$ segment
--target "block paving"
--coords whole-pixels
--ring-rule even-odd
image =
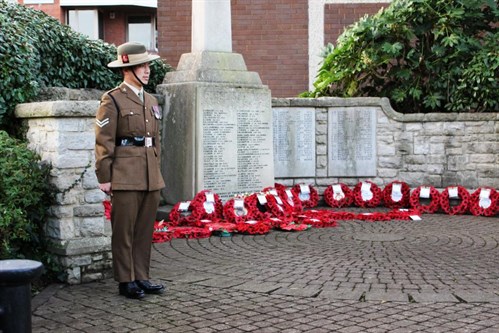
[[[213,236],[206,239],[179,239],[153,245],[152,280],[166,283],[168,290],[162,295],[148,295],[142,300],[131,300],[118,295],[117,285],[112,279],[79,285],[51,285],[32,299],[32,332],[180,332],[184,333],[239,332],[285,333],[304,332],[485,332],[499,333],[499,217],[422,215],[422,221],[390,221],[386,222],[340,221],[337,228],[311,229],[300,232],[273,231],[265,235],[234,235],[230,237]]]

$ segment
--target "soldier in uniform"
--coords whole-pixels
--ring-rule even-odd
[[[159,122],[161,118],[161,109],[156,98],[144,91],[144,86],[148,83],[150,72],[149,62],[160,56],[147,54],[145,46],[139,43],[129,42],[119,46],[117,50],[117,59],[107,65],[111,68],[121,68],[124,80],[118,87],[103,94],[96,116],[95,135],[96,173],[100,189],[111,197],[112,250],[114,279],[119,283],[119,293],[129,298],[138,299],[143,298],[145,293],[156,294],[164,292],[164,285],[150,282],[149,272],[153,229],[160,198],[160,190],[165,186],[160,170],[160,143]]]

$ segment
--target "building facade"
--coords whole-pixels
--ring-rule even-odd
[[[139,1],[127,0],[18,0],[17,2],[31,8],[41,10],[57,19],[62,23],[71,26],[73,29],[86,35],[92,39],[101,39],[109,43],[118,45],[128,41],[137,41],[143,43],[152,52],[157,52],[158,47],[157,42],[157,19],[156,15],[157,7],[157,0],[143,0]]]
[[[273,97],[292,97],[311,88],[322,59],[320,55],[325,45],[334,43],[345,27],[367,14],[372,14],[389,5],[390,0],[381,1],[377,0],[275,0],[271,1],[253,0],[231,0],[233,52],[242,54],[249,71],[258,72],[264,84],[269,86]],[[176,67],[181,55],[191,51],[191,0],[180,0],[174,1],[158,0],[158,36],[159,54],[171,65]]]
[[[273,97],[293,97],[304,91],[311,89],[322,60],[321,54],[328,43],[334,43],[345,27],[353,23],[366,14],[370,15],[389,5],[390,0],[275,0],[271,1],[255,0],[231,0],[233,52],[242,54],[249,71],[258,72],[265,85],[271,89]],[[118,45],[127,41],[139,41],[146,45],[151,52],[158,52],[171,66],[176,67],[181,55],[191,51],[191,18],[192,0],[17,0],[18,3],[43,11],[91,38],[98,38],[110,43]]]

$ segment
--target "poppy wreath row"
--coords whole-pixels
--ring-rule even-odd
[[[382,192],[383,194],[383,200],[386,207],[391,208],[399,208],[408,207],[410,202],[410,188],[408,184],[404,182],[398,181],[394,181],[386,185]],[[401,187],[395,193],[394,187]]]
[[[195,220],[194,216],[192,215],[194,208],[193,204],[192,206],[190,201],[182,201],[184,202],[179,202],[175,204],[169,214],[169,220],[174,226],[181,225],[190,225],[194,224]]]
[[[411,192],[410,201],[410,206],[413,208],[418,210],[422,213],[435,213],[440,207],[440,193],[435,187],[431,186],[419,186]]]
[[[353,192],[354,203],[359,207],[366,208],[370,208],[379,206],[381,202],[382,198],[382,191],[377,185],[370,181],[366,181],[364,182],[360,182],[354,187]]]
[[[324,192],[324,199],[327,205],[334,208],[339,208],[352,205],[353,200],[353,196],[352,191],[346,184],[341,183],[337,184],[328,186]]]
[[[246,201],[244,197],[239,197],[235,198],[231,198],[224,204],[223,209],[223,215],[226,220],[233,223],[242,223],[249,219],[254,218],[250,213],[250,208]],[[242,203],[238,201],[241,199]],[[236,207],[236,203],[239,205]]]
[[[240,223],[236,224],[236,231],[240,233],[247,234],[265,234],[269,232],[272,227],[272,226],[269,220],[259,220],[261,221],[253,220],[249,220],[242,223]]]
[[[485,188],[480,188],[471,194],[469,209],[472,214],[476,216],[481,215],[490,217],[494,215],[499,212],[499,192],[493,188],[487,187],[483,187]]]
[[[469,207],[470,201],[470,195],[468,191],[464,187],[460,186],[449,186],[444,189],[440,195],[440,206],[444,212],[450,215],[460,215],[466,213]],[[452,206],[451,202],[452,198],[457,200],[461,202],[456,205]],[[457,198],[451,197],[451,192],[452,192],[455,191],[457,195]]]
[[[276,192],[274,193],[270,193],[266,194],[267,206],[270,212],[274,217],[283,218],[291,217],[293,213],[293,206],[290,206],[288,202],[283,200]]]
[[[281,184],[277,183],[275,185],[275,190],[276,188],[278,194],[287,206],[291,209],[293,213],[298,213],[302,211],[303,211],[303,206],[301,201],[297,195],[293,193],[292,189],[289,189],[285,186]]]
[[[317,206],[318,204],[319,196],[317,191],[313,186],[300,184],[297,184],[293,186],[291,191],[299,198],[301,202],[303,207],[305,207],[312,208]],[[308,187],[309,193],[306,193],[302,191],[302,187],[305,187],[303,186]]]
[[[223,204],[218,194],[215,193],[209,190],[202,190],[195,195],[191,203],[193,207],[192,216],[197,220],[205,219],[216,220],[223,218]],[[208,200],[207,196],[213,196]]]

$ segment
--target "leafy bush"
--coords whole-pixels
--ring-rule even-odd
[[[0,24],[2,28],[0,32],[0,128],[7,130],[12,129],[12,124],[16,124],[13,115],[15,105],[32,100],[40,87],[94,88],[103,90],[107,90],[116,86],[122,79],[120,71],[113,70],[106,67],[107,63],[116,59],[116,47],[98,40],[90,39],[42,12],[20,5],[8,3],[4,0],[0,0]],[[152,63],[153,72],[149,84],[146,89],[153,93],[156,85],[162,82],[164,76],[170,67],[160,59]]]
[[[47,215],[47,208],[52,202],[54,190],[48,183],[50,167],[40,163],[40,158],[28,148],[26,144],[12,138],[4,131],[0,131],[0,255],[0,259],[27,258],[44,262],[48,266],[52,266],[51,258],[46,252],[47,244],[43,236],[43,224]]]
[[[497,81],[499,74],[499,57],[497,25],[499,21],[497,3],[493,0],[469,0],[465,1],[447,0],[395,0],[386,10],[382,10],[373,16],[364,18],[347,29],[338,39],[336,46],[325,59],[317,77],[313,91],[302,93],[302,97],[337,96],[345,97],[364,96],[377,96],[390,98],[395,108],[403,113],[426,112],[459,111],[482,112],[499,110],[499,91]]]

